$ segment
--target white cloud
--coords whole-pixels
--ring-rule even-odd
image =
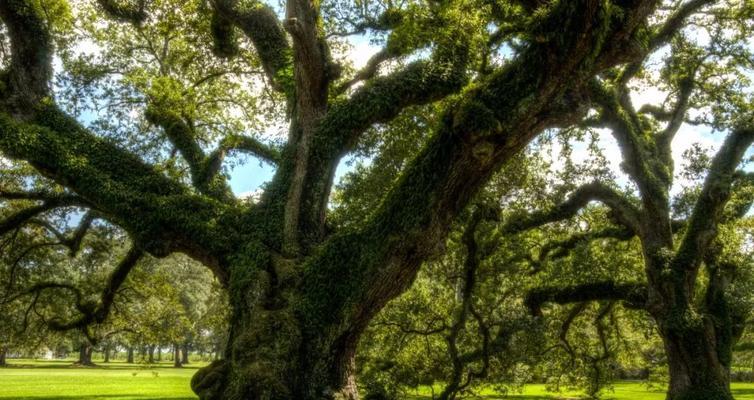
[[[371,44],[367,38],[363,37],[360,37],[351,41],[352,46],[346,56],[346,57],[353,65],[357,70],[365,67],[371,57],[382,49],[381,47]]]
[[[241,193],[237,195],[238,198],[242,200],[247,200],[252,203],[256,203],[260,200],[262,195],[265,192],[260,188],[256,188],[256,189],[244,192]]]

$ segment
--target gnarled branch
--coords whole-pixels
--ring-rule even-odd
[[[100,323],[104,322],[108,315],[115,299],[115,295],[124,282],[131,271],[136,265],[143,254],[142,250],[136,247],[132,247],[111,274],[108,280],[106,287],[103,289],[99,303],[95,305],[87,302],[82,302],[79,293],[76,307],[82,315],[78,318],[74,320],[66,322],[58,320],[52,320],[47,323],[51,329],[61,331],[73,329],[82,329],[93,323]]]
[[[723,216],[724,208],[731,195],[732,184],[736,176],[736,170],[746,151],[754,140],[754,128],[748,127],[743,127],[734,130],[729,134],[721,148],[715,156],[708,174],[705,180],[700,194],[688,223],[688,228],[672,263],[673,268],[682,270],[687,269],[694,270],[698,268],[703,259],[705,252],[716,235],[716,228]]]
[[[646,284],[628,283],[617,283],[613,281],[604,281],[600,282],[589,283],[568,287],[558,287],[560,286],[538,288],[531,291],[526,296],[525,303],[532,315],[538,316],[542,316],[541,306],[546,303],[566,304],[602,300],[619,300],[624,302],[628,306],[634,308],[643,308],[647,302],[648,294]]]
[[[136,0],[134,5],[132,0],[97,0],[98,3],[106,13],[115,18],[122,21],[131,23],[137,26],[139,26],[148,16],[145,9],[146,4],[146,0]]]
[[[34,218],[43,213],[56,208],[74,206],[79,206],[83,205],[81,199],[75,196],[63,195],[64,196],[52,197],[47,198],[42,204],[26,208],[11,215],[0,221],[0,236],[20,227],[29,222]]]
[[[292,77],[293,69],[292,52],[282,26],[275,13],[270,7],[260,2],[255,1],[250,4],[245,4],[243,10],[238,5],[236,0],[212,0],[213,12],[217,14],[213,18],[213,30],[215,41],[215,48],[218,53],[228,55],[235,53],[236,46],[232,32],[232,27],[227,25],[231,23],[240,29],[252,42],[261,60],[263,68],[273,86],[278,90],[288,93],[292,93]]]
[[[629,200],[608,186],[599,182],[595,182],[581,186],[577,189],[563,202],[548,210],[538,211],[519,216],[514,216],[500,228],[503,233],[518,233],[550,223],[572,218],[591,201],[600,201],[611,209],[621,224],[634,232],[638,232],[640,228],[637,224],[639,211]]]

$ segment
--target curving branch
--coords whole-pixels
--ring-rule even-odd
[[[553,258],[560,258],[564,256],[571,250],[581,243],[602,239],[615,239],[623,241],[632,239],[636,233],[625,227],[607,227],[607,228],[576,233],[562,240],[548,242],[540,248],[539,259],[541,261],[548,257]]]
[[[42,204],[26,208],[11,215],[0,221],[0,236],[18,228],[29,222],[39,215],[47,211],[57,208],[75,206],[82,206],[83,202],[76,196],[63,195],[56,197],[48,197]],[[0,194],[1,199],[3,194]]]
[[[589,303],[587,302],[579,302],[574,305],[568,313],[561,326],[558,337],[559,339],[560,345],[569,355],[571,368],[574,366],[576,359],[576,353],[568,339],[568,334],[573,323],[582,312],[585,311]]]
[[[282,156],[279,149],[261,142],[253,137],[242,135],[227,135],[221,141],[217,149],[208,156],[207,161],[209,168],[207,173],[211,176],[218,172],[225,157],[230,151],[238,151],[250,154],[260,159],[273,165],[279,164]]]
[[[96,218],[95,213],[91,212],[87,212],[82,218],[78,226],[72,231],[70,237],[57,229],[57,228],[47,221],[42,219],[33,219],[28,222],[43,227],[52,233],[57,239],[60,245],[66,246],[69,250],[69,254],[71,257],[75,257],[81,249],[84,237],[90,228]]]
[[[408,107],[426,104],[439,100],[460,89],[466,81],[465,58],[451,62],[443,60],[421,61],[413,63],[398,71],[386,76],[373,78],[358,89],[347,99],[331,104],[330,109],[318,124],[314,137],[316,145],[311,148],[308,157],[310,161],[301,183],[300,204],[308,205],[302,210],[289,210],[285,215],[302,214],[295,217],[296,223],[286,224],[286,228],[303,232],[301,242],[311,244],[320,242],[324,234],[324,218],[329,198],[330,187],[339,160],[354,147],[358,140],[365,131],[376,124],[390,121]],[[272,184],[272,191],[288,189],[289,181],[287,175],[279,174]],[[293,168],[292,166],[280,165],[284,170]],[[278,189],[276,185],[286,185]]]
[[[548,259],[557,259],[565,257],[580,244],[583,243],[601,239],[614,239],[622,241],[626,241],[631,239],[636,236],[635,232],[628,228],[624,227],[609,227],[602,229],[575,233],[561,240],[556,240],[550,241],[541,246],[536,259],[530,255],[526,258],[532,265],[531,274],[535,274],[541,271],[544,263]],[[522,257],[516,257],[513,261],[519,261]]]
[[[335,94],[342,94],[357,83],[371,79],[375,77],[382,63],[393,58],[399,54],[387,48],[384,48],[372,56],[367,62],[364,68],[359,71],[350,79],[340,84],[335,90]]]
[[[393,119],[408,107],[435,102],[460,89],[467,81],[467,75],[464,70],[465,62],[448,62],[444,60],[434,60],[432,61],[417,61],[389,75],[372,79],[346,100],[335,104],[323,120],[318,135],[335,142],[335,150],[339,157],[352,148],[362,133],[375,124],[387,122]]]
[[[94,323],[100,323],[104,322],[108,315],[115,299],[115,295],[126,279],[128,275],[138,262],[143,255],[142,250],[136,247],[132,247],[111,274],[109,278],[106,286],[102,291],[99,303],[93,304],[88,302],[82,301],[80,291],[77,295],[76,309],[82,314],[79,318],[66,322],[55,319],[48,322],[50,329],[60,331],[75,329],[83,329]]]
[[[232,202],[234,198],[226,181],[218,178],[216,172],[211,170],[213,159],[207,157],[197,140],[194,128],[191,123],[173,111],[152,104],[147,109],[146,116],[150,122],[162,127],[168,139],[189,166],[193,186],[202,193],[222,201]]]
[[[525,304],[533,316],[542,316],[541,306],[546,303],[567,304],[603,300],[622,300],[626,306],[633,308],[644,308],[648,298],[648,290],[646,284],[630,283],[617,283],[613,281],[604,281],[602,282],[589,283],[568,287],[562,287],[558,286],[537,288],[529,292],[526,297]]]
[[[213,8],[212,25],[215,42],[215,49],[218,54],[229,56],[235,54],[237,46],[233,32],[233,26],[238,27],[252,42],[261,60],[262,65],[269,80],[275,89],[292,95],[293,84],[292,80],[293,66],[292,51],[290,47],[284,30],[274,11],[268,6],[258,1],[249,2],[240,7],[237,0],[210,0]]]
[[[124,22],[132,23],[136,26],[140,26],[145,21],[148,16],[145,9],[146,5],[146,0],[97,0],[97,2],[107,14],[114,18]]]
[[[620,223],[633,232],[639,232],[638,219],[639,211],[631,201],[603,183],[595,182],[581,186],[577,189],[563,202],[548,210],[538,211],[523,215],[513,217],[500,228],[501,232],[511,234],[518,233],[554,222],[565,220],[572,218],[591,201],[600,201],[611,209]]]
[[[620,89],[626,86],[611,87],[596,80],[592,80],[590,87],[593,101],[600,106],[600,115],[597,124],[601,127],[610,129],[611,133],[618,143],[624,161],[622,167],[638,185],[642,193],[650,193],[654,191],[651,184],[653,173],[647,166],[647,152],[649,145],[643,133],[638,117],[631,106],[626,106],[627,93]]]
[[[123,228],[155,254],[164,254],[171,251],[182,251],[208,264],[222,281],[225,274],[219,264],[218,253],[212,253],[228,245],[219,242],[214,232],[219,229],[229,234],[234,228],[209,228],[204,223],[234,209],[220,206],[217,201],[195,194],[183,184],[166,176],[154,167],[143,162],[140,158],[89,132],[53,105],[37,106],[37,115],[32,122],[18,122],[0,112],[0,149],[6,157],[27,161],[42,174],[75,192],[77,196],[85,200],[89,208],[95,209],[109,221]],[[193,218],[186,218],[182,210],[192,210]]]
[[[439,396],[439,400],[447,400],[455,397],[456,393],[464,389],[470,382],[473,374],[469,373],[465,382],[462,380],[466,366],[459,357],[458,338],[465,328],[470,314],[474,315],[473,311],[473,294],[475,289],[479,264],[478,244],[475,237],[478,226],[483,220],[483,209],[476,209],[472,214],[467,226],[462,235],[461,240],[466,250],[466,254],[463,272],[463,286],[461,290],[461,303],[457,309],[454,321],[446,338],[449,356],[452,364],[452,373],[443,391]],[[487,335],[485,335],[484,348],[488,346]],[[484,358],[485,370],[488,358]]]
[[[649,50],[654,50],[667,43],[684,27],[688,18],[708,5],[714,4],[716,0],[690,0],[680,5],[656,31],[654,35],[650,38],[649,45]]]
[[[671,153],[670,148],[673,139],[685,120],[687,112],[690,106],[690,98],[695,87],[694,74],[698,68],[694,68],[694,73],[680,82],[678,90],[678,95],[675,106],[668,114],[667,125],[659,134],[657,141],[659,150],[665,153],[666,163],[671,161],[669,158]]]
[[[619,85],[624,85],[640,71],[643,62],[646,57],[655,50],[668,43],[685,25],[689,17],[698,12],[707,5],[713,4],[716,0],[689,0],[678,7],[662,24],[655,28],[654,32],[651,36],[647,45],[642,51],[642,55],[639,60],[631,62],[622,70],[618,79]]]
[[[754,141],[754,128],[748,127],[742,127],[735,130],[728,135],[723,145],[714,158],[698,199],[688,223],[688,228],[680,244],[672,264],[672,268],[680,270],[696,270],[703,260],[705,252],[717,234],[717,227],[724,215],[724,209],[731,196],[732,185],[737,176],[736,170],[746,151]]]

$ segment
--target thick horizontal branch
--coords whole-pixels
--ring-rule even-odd
[[[600,201],[611,209],[620,223],[637,233],[639,228],[637,224],[639,211],[628,199],[611,188],[599,182],[595,182],[582,186],[577,189],[563,202],[550,209],[512,217],[500,228],[501,232],[510,234],[518,233],[554,222],[566,220],[573,217],[588,204],[593,201]]]
[[[146,4],[146,0],[97,0],[97,2],[107,14],[119,20],[131,23],[138,26],[148,17],[145,8]]]
[[[26,200],[49,201],[55,202],[60,200],[65,196],[69,196],[47,191],[16,191],[0,189],[0,200]],[[74,196],[70,196],[72,200],[78,200],[82,205],[86,202],[81,198]]]
[[[573,234],[563,240],[547,242],[540,250],[540,261],[547,257],[557,258],[564,255],[581,243],[607,238],[625,241],[634,237],[636,233],[625,227],[607,227],[607,228],[585,232],[581,232]]]
[[[22,123],[0,113],[0,150],[5,156],[26,161],[42,174],[68,188],[109,221],[123,228],[155,254],[162,255],[171,251],[182,251],[219,268],[217,256],[227,250],[228,242],[218,240],[220,230],[230,235],[233,230],[214,224],[209,228],[205,222],[215,220],[233,209],[204,196],[193,194],[191,190],[179,182],[169,178],[136,156],[89,132],[52,105],[38,108],[34,121]],[[222,271],[214,270],[222,278]]]
[[[647,302],[648,294],[646,285],[634,283],[618,283],[611,281],[590,283],[568,287],[545,287],[532,290],[526,295],[525,304],[533,315],[538,316],[542,315],[541,306],[546,303],[566,304],[605,300],[617,300],[624,301],[626,305],[632,308],[643,308]]]

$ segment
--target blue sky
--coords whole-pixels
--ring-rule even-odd
[[[255,192],[266,182],[270,180],[274,173],[274,168],[271,164],[261,162],[252,156],[244,155],[236,155],[229,158],[228,168],[231,188],[236,195],[245,196]],[[677,135],[673,145],[673,151],[676,162],[676,171],[680,171],[682,160],[681,155],[695,143],[699,143],[712,155],[719,147],[724,137],[723,133],[712,133],[708,128],[684,125]],[[368,37],[363,35],[349,37],[350,50],[345,54],[340,55],[350,60],[357,69],[363,67],[371,56],[378,51],[379,47],[372,45]],[[622,173],[619,168],[621,157],[616,142],[607,132],[601,132],[599,143],[612,169],[618,175],[620,184],[628,184],[628,179]],[[632,97],[637,108],[646,103],[655,104],[662,104],[668,95],[655,87],[644,87],[634,93]],[[577,161],[584,161],[588,155],[586,149],[586,143],[574,143],[573,158]],[[342,162],[336,173],[336,183],[350,168],[350,163]],[[661,51],[652,56],[648,63],[660,63],[663,55]],[[672,192],[678,192],[681,187],[690,183],[677,179]],[[558,149],[554,147],[553,156],[557,158],[553,160],[554,167],[561,165],[563,161],[558,160]],[[98,51],[86,44],[81,44],[81,50],[88,53]],[[284,126],[281,131],[286,132]],[[281,130],[279,126],[275,128]]]
[[[248,156],[239,156],[238,160],[243,162],[230,170],[230,184],[233,191],[237,196],[241,196],[252,193],[257,190],[260,186],[271,179],[275,169],[271,165],[264,163],[260,163],[256,158]],[[356,69],[365,66],[370,57],[381,49],[371,44],[368,37],[363,35],[350,37],[351,50],[346,56],[353,64]],[[343,160],[336,172],[335,178],[337,182],[350,168],[347,164],[346,160]]]

